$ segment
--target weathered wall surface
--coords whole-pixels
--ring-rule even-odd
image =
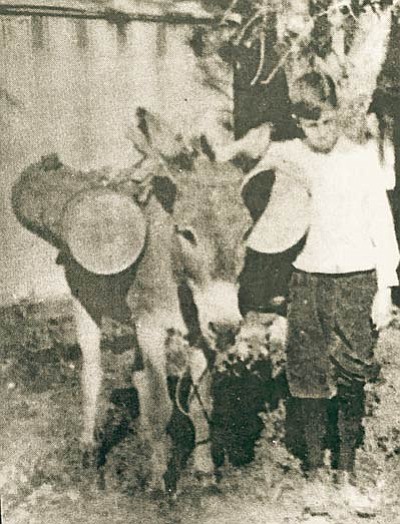
[[[76,168],[85,169],[110,166],[116,169],[130,165],[136,157],[126,134],[127,128],[133,121],[136,108],[141,105],[160,112],[174,125],[184,130],[195,128],[197,119],[216,108],[221,101],[199,84],[196,60],[186,43],[191,34],[190,26],[158,23],[132,22],[124,27],[113,25],[104,20],[84,20],[51,17],[19,16],[0,16],[0,147],[1,205],[0,224],[0,301],[9,302],[28,297],[36,299],[65,294],[67,290],[62,271],[53,264],[57,253],[43,241],[23,229],[13,215],[10,203],[11,188],[22,169],[45,154],[57,151],[62,161]]]

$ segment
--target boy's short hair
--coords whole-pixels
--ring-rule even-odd
[[[332,78],[328,75],[313,71],[302,76],[295,81],[293,86],[292,105],[292,111],[293,115],[299,118],[303,118],[313,120],[318,120],[323,110],[329,110],[336,109],[338,105],[335,84]]]

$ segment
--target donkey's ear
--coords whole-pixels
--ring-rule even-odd
[[[177,194],[177,189],[175,184],[170,177],[164,176],[153,176],[152,183],[153,193],[164,209],[164,210],[172,214]]]
[[[211,162],[215,162],[216,160],[216,154],[210,143],[207,138],[203,133],[200,137],[200,145],[201,151]]]
[[[160,115],[149,111],[143,107],[139,107],[136,112],[137,124],[139,129],[144,136],[156,155],[160,155],[166,158],[170,158],[178,156],[184,148],[184,144],[181,136],[176,134],[167,121],[163,119]]]
[[[148,128],[147,122],[148,112],[146,109],[142,107],[138,107],[136,111],[137,122],[137,126],[138,128],[147,140],[150,141],[149,129]]]

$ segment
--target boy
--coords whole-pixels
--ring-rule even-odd
[[[324,442],[327,426],[327,400],[336,395],[339,442],[337,466],[339,479],[346,482],[354,480],[355,453],[359,438],[364,410],[364,384],[377,376],[377,368],[373,356],[374,339],[371,320],[377,331],[387,326],[392,316],[391,287],[398,285],[396,270],[399,262],[399,255],[392,216],[386,192],[393,183],[394,175],[393,166],[383,165],[376,142],[371,140],[361,144],[352,143],[340,134],[337,118],[338,110],[334,84],[331,79],[314,72],[305,75],[296,82],[298,98],[294,106],[294,114],[305,138],[293,141],[288,150],[292,149],[311,194],[311,212],[310,223],[304,246],[293,264],[294,270],[289,287],[287,363],[287,376],[292,397],[298,398],[307,451],[306,466],[310,480],[318,477],[318,472],[324,465]]]
[[[378,370],[373,357],[374,338],[373,327],[378,331],[387,326],[392,317],[391,287],[398,285],[397,272],[399,254],[391,211],[386,191],[394,186],[394,161],[382,160],[376,140],[366,140],[361,145],[351,141],[341,134],[338,122],[338,105],[334,83],[330,77],[312,71],[300,78],[295,85],[297,98],[292,108],[302,137],[282,143],[267,143],[264,156],[245,183],[259,172],[274,168],[277,178],[280,172],[302,181],[308,189],[311,196],[309,224],[302,249],[293,262],[294,271],[289,284],[287,363],[287,376],[290,390],[299,407],[306,446],[305,468],[312,485],[320,489],[317,481],[324,466],[324,450],[327,431],[329,399],[336,398],[339,447],[336,463],[338,480],[347,487],[355,479],[354,472],[356,449],[359,443],[364,412],[364,386],[367,381],[376,378]],[[260,236],[260,226],[255,239],[249,235],[248,246],[262,245],[262,235],[271,235],[271,221]],[[322,492],[310,491],[317,501],[321,498]],[[357,502],[362,504],[361,495],[356,491]]]

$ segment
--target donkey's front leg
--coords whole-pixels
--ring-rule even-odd
[[[74,298],[74,304],[78,342],[80,346],[82,354],[82,362],[81,381],[83,397],[83,428],[81,436],[81,442],[85,452],[93,450],[95,446],[95,434],[96,418],[98,410],[98,403],[102,381],[101,357],[100,348],[101,332],[100,328],[81,304]]]
[[[167,331],[164,323],[159,322],[162,314],[150,315],[145,318],[141,318],[137,323],[137,335],[143,358],[144,370],[134,373],[133,382],[139,393],[140,413],[139,420],[142,434],[148,442],[151,449],[151,477],[149,481],[149,489],[157,491],[165,491],[164,478],[168,465],[169,441],[166,430],[172,414],[172,404],[167,385],[166,342]]]
[[[190,352],[190,372],[193,385],[190,400],[190,416],[195,428],[196,440],[196,446],[194,452],[193,466],[196,475],[201,479],[204,486],[213,485],[215,480],[215,467],[212,459],[211,442],[211,419],[213,406],[211,389],[212,385],[212,374],[208,367],[208,363],[203,351],[198,348],[192,348]]]

